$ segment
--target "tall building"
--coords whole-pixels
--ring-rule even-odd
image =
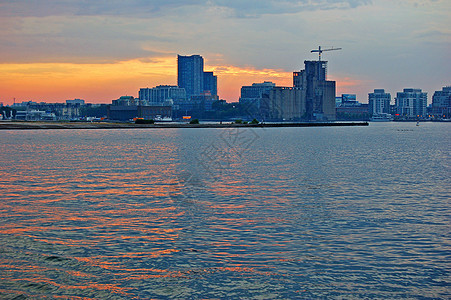
[[[448,119],[451,118],[451,86],[447,86],[442,88],[442,91],[436,91],[433,96],[432,99],[432,113],[435,117]]]
[[[201,95],[204,90],[204,61],[202,56],[198,55],[184,56],[178,55],[178,76],[177,81],[178,87],[185,89],[187,98],[194,96]]]
[[[327,69],[327,61],[304,61],[305,65],[305,70],[301,70],[300,72],[293,72],[293,86],[305,90],[306,114],[306,118],[310,120],[336,120],[335,101],[336,96],[335,93],[335,81],[326,81]]]
[[[204,84],[203,88],[204,92],[208,93],[209,91],[212,96],[216,96],[218,95],[217,88],[217,76],[215,76],[213,72],[204,72]]]
[[[168,100],[178,101],[179,100],[186,100],[186,90],[177,86],[165,85],[161,85],[153,88],[141,88],[139,91],[139,99],[148,105],[161,105],[166,104]]]
[[[369,93],[368,95],[369,111],[370,115],[385,114],[390,114],[390,107],[391,97],[390,93],[385,93],[384,89],[375,89],[373,93]]]
[[[411,118],[417,118],[426,117],[427,113],[426,109],[427,105],[427,93],[419,89],[407,88],[402,91],[397,93],[396,102],[396,110],[398,115],[402,117]]]

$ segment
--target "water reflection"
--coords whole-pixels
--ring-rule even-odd
[[[450,153],[445,151],[448,126],[437,129],[421,126],[427,132],[400,131],[405,124],[392,124],[391,127],[349,128],[293,128],[240,132],[207,129],[191,130],[97,130],[20,132],[2,131],[0,183],[3,188],[0,206],[0,298],[23,295],[34,298],[51,295],[69,298],[343,298],[448,297],[449,249],[449,182],[447,168]]]

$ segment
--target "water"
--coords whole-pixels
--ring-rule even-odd
[[[0,218],[0,298],[12,299],[56,297],[75,299],[185,299],[189,298],[270,299],[344,299],[379,298],[450,299],[451,242],[450,233],[450,142],[451,124],[431,123],[373,123],[368,127],[318,128],[72,130],[26,131],[0,131],[0,138]]]

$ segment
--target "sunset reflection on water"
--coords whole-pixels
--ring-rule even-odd
[[[404,296],[443,297],[450,294],[446,286],[447,263],[449,256],[446,234],[449,230],[446,173],[435,169],[423,171],[424,177],[416,180],[411,174],[421,162],[417,155],[411,165],[401,156],[387,167],[387,161],[372,160],[368,151],[386,139],[387,130],[412,144],[419,138],[412,132],[400,132],[395,129],[352,128],[352,134],[342,129],[281,129],[241,132],[206,129],[122,130],[94,130],[0,131],[2,200],[0,204],[0,298],[24,295],[33,298],[50,296],[74,299],[136,298],[302,298],[367,297],[386,298]],[[450,158],[436,142],[442,138],[432,139],[436,148],[416,148],[417,153],[428,153],[432,166]],[[400,144],[383,143],[381,151],[409,153],[410,149],[399,150]],[[404,177],[398,180],[392,174],[395,169]],[[402,192],[406,181],[411,189]]]

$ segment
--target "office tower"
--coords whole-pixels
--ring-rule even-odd
[[[213,72],[204,72],[204,85],[203,87],[204,93],[208,93],[208,92],[213,96],[217,96],[217,76],[215,76]]]
[[[385,93],[384,89],[375,89],[373,93],[369,93],[368,95],[369,111],[370,115],[385,114],[389,114],[390,112],[390,107],[391,97],[390,93]]]
[[[171,100],[176,101],[180,100],[185,100],[186,96],[186,90],[177,86],[165,85],[161,85],[153,88],[141,88],[139,91],[139,100],[149,105],[163,105],[166,100]]]
[[[427,93],[421,91],[421,89],[406,88],[401,92],[397,92],[396,102],[396,106],[397,114],[404,117],[410,118],[414,118],[425,117],[427,113],[426,114],[427,98]]]
[[[433,96],[432,99],[432,113],[435,117],[440,118],[444,118],[448,119],[451,118],[451,86],[447,86],[449,87],[444,87],[443,86],[442,91],[436,91]]]
[[[178,55],[178,77],[177,81],[180,88],[184,88],[186,92],[186,97],[189,98],[193,96],[201,95],[204,90],[204,61],[202,56],[198,55],[184,56]]]
[[[305,90],[306,98],[305,100],[306,104],[306,118],[310,120],[336,120],[335,101],[335,81],[326,81],[327,67],[327,61],[304,61],[305,65],[305,70],[301,70],[300,72],[293,72],[293,86]]]

